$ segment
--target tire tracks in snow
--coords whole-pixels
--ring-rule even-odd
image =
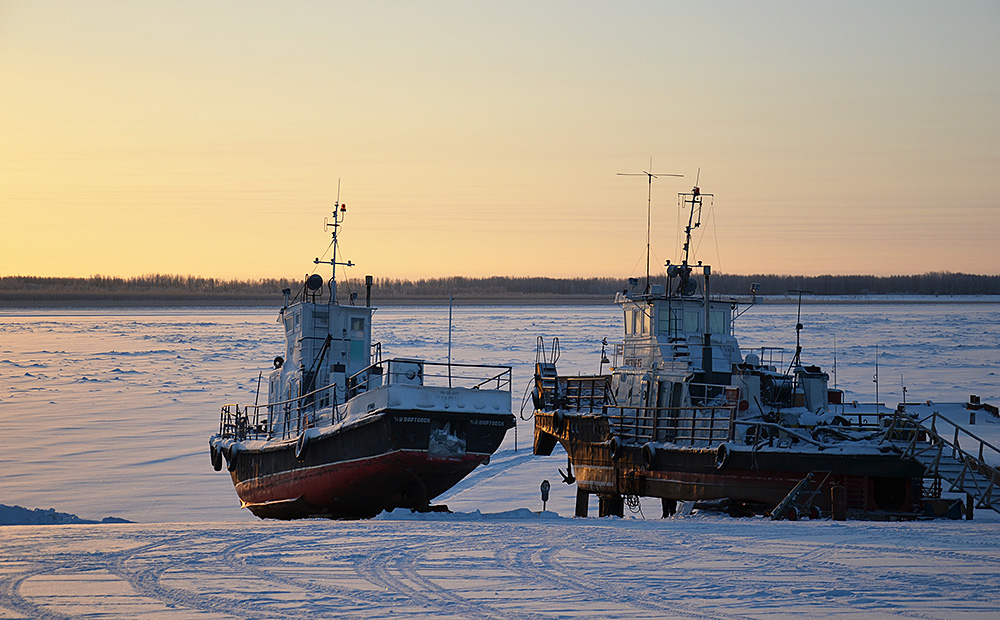
[[[617,600],[624,607],[643,612],[649,617],[649,612],[659,612],[666,615],[705,619],[720,620],[745,617],[730,613],[714,613],[677,600],[662,603],[648,596],[649,585],[634,586],[624,585],[616,576],[636,570],[636,566],[624,565],[621,558],[612,559],[610,570],[600,571],[596,574],[568,568],[558,558],[567,551],[567,547],[509,548],[500,551],[506,561],[514,565],[526,576],[530,576],[534,583],[545,582],[562,589],[569,589],[586,596],[600,601]],[[688,593],[678,592],[679,597]]]
[[[494,546],[471,544],[469,536],[458,540],[453,537],[446,537],[430,543],[426,541],[414,546],[414,552],[404,554],[388,551],[384,554],[373,556],[364,568],[368,570],[375,568],[371,577],[391,588],[403,589],[426,605],[437,605],[444,611],[466,615],[472,617],[501,620],[508,619],[539,619],[551,617],[524,609],[506,610],[477,598],[473,600],[468,597],[468,589],[463,589],[464,595],[457,589],[446,588],[434,581],[446,579],[441,573],[445,571],[443,556],[450,556],[448,563],[454,572],[449,579],[463,579],[476,582],[484,570],[491,574],[509,568],[501,565]],[[487,593],[493,591],[499,596],[497,587],[488,587],[485,582],[477,588],[472,588],[473,592]],[[471,555],[480,555],[476,560],[464,559]],[[435,572],[435,577],[426,576],[424,572]]]
[[[71,617],[48,610],[45,605],[32,602],[20,592],[22,585],[30,578],[51,573],[57,571],[59,567],[49,567],[42,564],[33,564],[32,568],[25,571],[6,576],[0,578],[0,610],[8,610],[23,614],[25,618],[31,618],[37,620],[63,620]]]
[[[168,536],[161,540],[125,551],[108,554],[105,561],[107,570],[128,583],[136,593],[157,601],[169,607],[250,619],[273,617],[258,615],[260,611],[252,605],[238,599],[201,593],[189,589],[166,586],[162,582],[165,573],[176,568],[178,576],[189,574],[195,579],[197,574],[190,570],[192,566],[202,566],[207,559],[216,555],[210,548],[220,542],[217,534],[192,533]],[[240,541],[237,545],[244,545],[246,541]],[[225,550],[218,552],[225,557]],[[210,542],[209,546],[205,544],[207,538]]]

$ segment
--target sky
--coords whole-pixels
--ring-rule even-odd
[[[712,194],[695,240],[695,257],[726,273],[836,274],[1000,273],[1000,1],[943,2],[481,2],[89,2],[0,0],[0,275],[64,276],[174,274],[226,278],[296,277],[312,271],[331,238],[322,225],[338,198],[349,207],[340,243],[343,257],[357,264],[337,277],[547,276],[552,277],[631,276],[645,273],[648,179],[619,173],[684,174],[652,180],[650,207],[653,270],[678,256],[681,217],[676,196],[695,185]]]

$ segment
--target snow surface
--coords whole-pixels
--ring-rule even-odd
[[[531,419],[520,420],[492,460],[439,499],[457,514],[414,515],[399,511],[365,522],[261,522],[241,510],[227,473],[212,471],[207,448],[222,402],[254,402],[258,374],[284,346],[272,308],[0,312],[0,503],[30,507],[54,507],[94,521],[111,515],[138,523],[0,527],[0,618],[293,618],[297,617],[574,618],[717,618],[830,617],[997,618],[1000,607],[1000,517],[978,510],[975,521],[895,523],[734,519],[703,513],[661,520],[655,501],[620,519],[572,519],[575,488],[559,482],[566,455],[531,456]],[[1000,402],[994,369],[1000,361],[1000,304],[948,304],[812,305],[803,307],[803,359],[831,371],[836,351],[838,383],[852,401],[873,402],[875,345],[879,345],[879,400],[895,405],[905,383],[908,402],[965,402],[971,393],[994,405]],[[535,358],[535,337],[561,338],[561,372],[597,372],[602,338],[619,339],[622,319],[613,306],[455,307],[454,361],[514,366],[514,411],[519,412]],[[447,307],[385,308],[376,312],[373,338],[383,342],[383,355],[446,358]],[[794,350],[795,305],[757,306],[737,321],[742,346],[777,345]],[[1000,444],[1000,422],[980,411],[973,433]],[[543,513],[538,488],[543,478],[552,481],[552,495]]]

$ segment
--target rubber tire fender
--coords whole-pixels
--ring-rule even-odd
[[[612,460],[619,460],[624,453],[622,440],[617,436],[611,438],[609,443],[610,451],[610,455]]]
[[[222,468],[223,456],[220,450],[213,445],[210,445],[211,461],[213,467],[215,471],[221,471]]]
[[[562,409],[558,409],[554,411],[552,421],[553,419],[553,428],[557,433],[561,433],[565,425],[565,413]]]
[[[719,445],[719,446],[716,452],[716,470],[723,471],[728,467],[731,455],[731,450],[726,442]]]
[[[656,463],[656,447],[652,442],[648,442],[643,446],[642,453],[643,465],[646,470],[654,470]]]
[[[309,440],[305,431],[303,431],[297,439],[294,451],[295,459],[299,461],[303,461],[306,455]]]
[[[228,448],[226,452],[227,470],[231,472],[235,471],[237,467],[238,456],[239,452],[238,448],[234,445]]]

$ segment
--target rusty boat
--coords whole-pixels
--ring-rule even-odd
[[[651,284],[648,274],[644,290],[636,277],[614,300],[624,316],[624,336],[602,360],[611,370],[595,375],[560,375],[556,341],[548,351],[539,337],[532,395],[534,410],[534,454],[549,455],[560,444],[569,456],[564,481],[577,486],[576,516],[587,517],[591,495],[597,495],[599,516],[623,516],[625,505],[637,505],[640,497],[660,498],[664,517],[674,514],[681,502],[727,511],[733,515],[765,514],[777,519],[824,515],[840,518],[888,519],[930,516],[958,510],[947,497],[964,496],[962,513],[969,516],[973,507],[1000,510],[1000,452],[924,405],[902,403],[894,409],[883,406],[860,407],[844,403],[844,392],[830,387],[826,371],[804,361],[800,341],[801,321],[796,325],[796,348],[789,364],[777,348],[741,350],[732,325],[742,309],[736,300],[711,294],[711,266],[689,260],[693,230],[700,226],[704,195],[698,187],[677,197],[686,219],[681,262],[666,264],[666,284]]]

